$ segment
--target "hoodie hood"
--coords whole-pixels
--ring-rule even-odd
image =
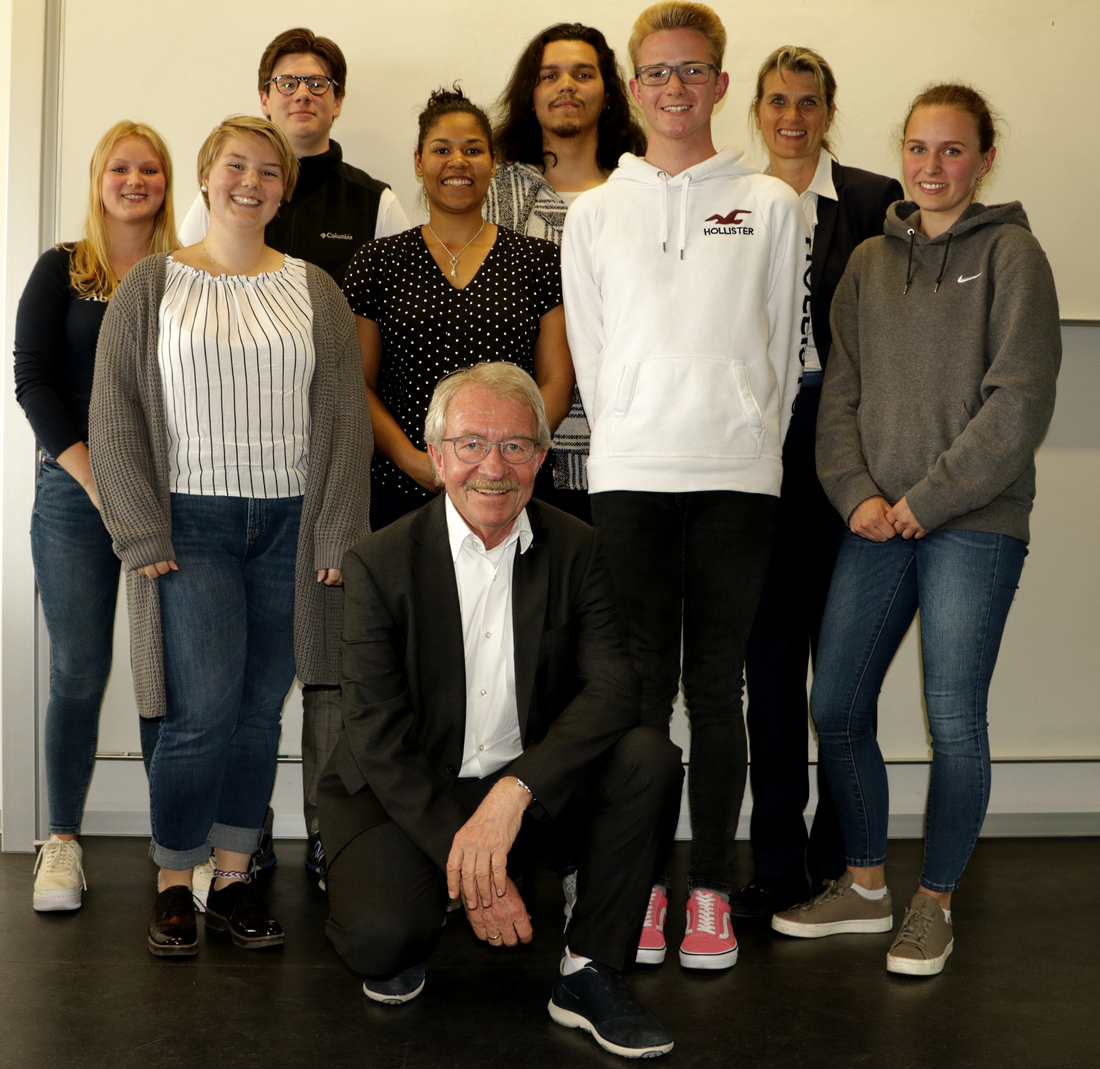
[[[930,253],[938,256],[934,288],[936,293],[946,273],[952,241],[960,239],[988,226],[1005,225],[1019,226],[1030,234],[1029,222],[1021,203],[1017,201],[988,206],[977,202],[970,205],[949,229],[931,239],[920,232],[920,209],[913,201],[899,201],[888,207],[884,228],[887,237],[903,240],[909,245],[904,293],[908,291],[913,281],[914,255],[926,249]]]
[[[674,246],[683,260],[687,234],[687,225],[692,187],[711,181],[720,181],[761,173],[743,152],[734,146],[727,146],[711,157],[673,176],[642,158],[629,154],[621,155],[617,168],[608,179],[609,183],[618,183],[631,186],[658,187],[661,192],[658,236],[663,252],[669,252],[670,238],[671,200],[675,195],[679,201],[679,224]]]

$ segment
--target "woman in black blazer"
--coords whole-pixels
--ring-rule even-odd
[[[761,66],[751,112],[770,155],[769,173],[785,181],[799,194],[813,238],[809,283],[809,316],[803,318],[803,381],[783,449],[784,472],[771,563],[748,647],[746,669],[753,804],[751,834],[755,863],[754,879],[730,900],[733,916],[766,916],[805,899],[808,889],[845,871],[839,827],[823,774],[818,775],[819,803],[809,835],[802,816],[808,800],[806,676],[809,656],[816,653],[818,634],[844,525],[817,481],[814,454],[817,414],[823,370],[831,343],[829,313],[833,295],[854,248],[866,238],[882,233],[886,208],[904,195],[897,180],[842,165],[831,155],[827,135],[835,115],[836,80],[826,60],[810,49],[787,45],[774,51]]]

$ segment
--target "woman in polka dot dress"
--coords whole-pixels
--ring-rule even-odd
[[[371,527],[379,528],[429,500],[438,489],[423,440],[424,419],[435,383],[448,372],[485,360],[510,360],[532,374],[541,389],[552,430],[569,411],[574,376],[566,336],[560,281],[559,250],[552,242],[524,236],[484,221],[481,208],[496,167],[490,124],[486,114],[456,89],[435,91],[419,118],[419,139],[414,159],[430,211],[428,224],[362,246],[349,266],[343,289],[355,313],[375,439],[375,457],[371,471]]]

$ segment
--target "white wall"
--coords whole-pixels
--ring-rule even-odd
[[[112,0],[0,0],[0,49],[12,74],[8,111],[0,111],[0,178],[5,278],[0,316],[9,353],[15,304],[34,258],[46,243],[75,235],[83,212],[88,157],[102,130],[122,116],[148,121],[167,136],[175,157],[180,215],[195,195],[193,157],[207,131],[228,112],[257,112],[255,69],[262,48],[278,31],[303,22],[340,42],[349,61],[348,98],[335,131],[349,160],[390,182],[412,216],[417,189],[411,166],[416,114],[432,88],[460,77],[472,97],[489,104],[499,91],[521,46],[543,25],[577,19],[601,27],[623,58],[630,25],[644,0],[592,0],[531,8],[506,4],[445,4],[435,0],[366,7],[348,0],[332,0],[312,15],[284,0],[244,9],[209,0],[162,7],[135,18],[131,5]],[[811,44],[831,59],[840,81],[839,153],[844,162],[896,174],[893,129],[915,91],[929,80],[962,76],[987,91],[1008,120],[990,199],[1022,199],[1055,267],[1064,318],[1100,318],[1100,292],[1091,255],[1100,244],[1098,213],[1071,211],[1081,176],[1100,171],[1100,140],[1080,131],[1082,79],[1100,30],[1100,4],[1088,0],[928,0],[918,9],[899,0],[820,0],[812,5],[716,5],[729,30],[730,95],[716,118],[717,141],[751,145],[745,116],[756,67],[765,54],[782,41]],[[1092,652],[1100,627],[1099,507],[1093,493],[1100,474],[1100,327],[1065,328],[1067,351],[1056,421],[1039,456],[1039,492],[1032,547],[991,695],[992,747],[997,758],[1100,757],[1100,660]],[[33,590],[26,533],[33,489],[33,439],[12,397],[10,360],[5,360],[2,442],[2,708],[6,819],[34,808],[9,778],[25,779],[34,756]],[[42,126],[43,28],[48,6],[63,11],[58,220],[40,240],[38,230]],[[929,749],[922,719],[915,642],[909,639],[887,681],[881,718],[884,750],[894,760],[926,760]],[[137,750],[125,654],[121,650],[104,718],[104,750]],[[116,762],[96,778],[106,812],[118,807],[108,788],[121,776]],[[294,712],[281,750],[296,753]]]

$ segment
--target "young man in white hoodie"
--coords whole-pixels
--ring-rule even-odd
[[[782,471],[781,448],[799,381],[800,315],[810,246],[798,198],[782,181],[762,175],[737,148],[714,149],[711,114],[729,85],[721,66],[727,36],[717,15],[703,4],[669,0],[643,11],[629,41],[635,76],[629,84],[651,130],[645,159],[625,154],[606,184],[580,196],[567,216],[562,254],[565,309],[578,386],[593,431],[588,474],[594,523],[601,530],[642,687],[642,722],[666,730],[682,674],[692,725],[690,800],[694,839],[688,881],[687,926],[679,957],[684,967],[723,970],[736,962],[737,944],[729,918],[730,870],[747,764],[742,702],[744,650],[764,578]],[[666,879],[653,888],[637,960],[657,964],[666,955],[663,928],[668,889]]]

